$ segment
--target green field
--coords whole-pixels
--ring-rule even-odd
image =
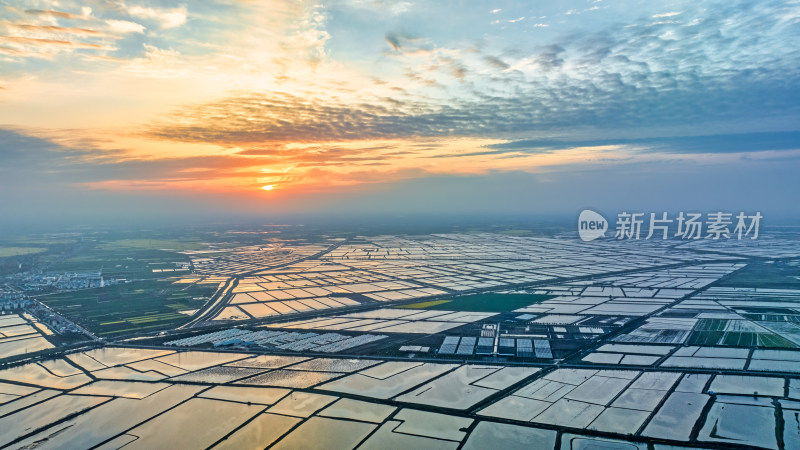
[[[160,239],[135,238],[131,239],[122,239],[104,242],[96,247],[101,250],[136,249],[164,250],[175,251],[175,252],[189,250],[200,250],[207,249],[209,246],[197,239]]]
[[[693,331],[687,341],[687,345],[696,345],[711,346],[715,345],[745,347],[753,347],[758,346],[770,348],[795,348],[798,346],[779,335],[772,333],[740,332],[704,331]]]
[[[771,348],[795,348],[798,346],[776,333],[753,331],[741,331],[741,326],[736,331],[736,327],[731,328],[730,324],[731,320],[721,319],[699,319],[687,341],[687,345],[716,345],[749,347],[760,346]],[[748,323],[743,321],[735,321],[732,323]]]
[[[174,285],[172,279],[167,280],[144,280],[101,288],[90,289],[39,296],[39,300],[100,336],[110,336],[138,332],[153,331],[179,325],[190,317],[177,311],[196,309],[203,305],[216,289],[216,285]]]
[[[15,244],[20,245],[52,246],[55,245],[66,245],[75,244],[78,240],[74,238],[52,237],[23,237],[21,238],[13,239],[9,241]]]
[[[694,331],[724,331],[728,324],[729,320],[725,319],[699,319],[694,327]]]
[[[188,262],[189,258],[185,255],[161,250],[125,248],[111,249],[92,248],[70,258],[54,262],[49,268],[48,272],[62,273],[67,272],[85,272],[102,270],[103,276],[108,277],[135,279],[164,277],[164,273],[154,273],[153,269],[175,268],[175,262]]]
[[[174,284],[175,278],[190,272],[163,272],[164,268],[171,270],[190,262],[190,258],[178,251],[208,248],[204,241],[205,233],[190,233],[188,238],[177,232],[167,233],[153,233],[152,238],[143,232],[95,232],[86,233],[71,241],[63,236],[25,238],[30,241],[41,241],[45,246],[36,249],[47,253],[14,259],[28,258],[27,265],[48,273],[101,272],[105,279],[124,279],[129,281],[101,288],[85,289],[38,295],[38,299],[82,326],[101,336],[111,336],[171,328],[187,321],[190,317],[178,311],[199,309],[216,290],[216,285],[200,285]],[[7,247],[25,247],[7,241]],[[25,241],[19,237],[15,242]]]
[[[800,288],[800,279],[795,277],[800,277],[800,267],[789,264],[784,261],[777,261],[773,263],[759,262],[748,263],[747,266],[735,272],[730,276],[725,278],[716,284],[717,286],[734,287],[772,288],[783,289],[796,289]]]
[[[48,249],[41,247],[12,247],[0,246],[0,257],[9,257],[26,255],[46,252]]]
[[[462,311],[483,312],[505,312],[520,308],[549,299],[551,296],[532,294],[514,294],[492,293],[483,293],[451,298],[451,300],[422,302],[400,306],[400,308],[421,309]]]

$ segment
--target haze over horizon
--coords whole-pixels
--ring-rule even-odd
[[[233,1],[186,2],[31,0],[0,4],[0,224],[149,220],[178,221],[196,218],[366,217],[397,216],[573,217],[580,209],[662,211],[762,211],[767,219],[800,219],[800,176],[800,3],[782,1],[620,2],[607,0],[536,2]]]

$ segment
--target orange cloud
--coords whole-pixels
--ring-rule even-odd
[[[82,16],[75,14],[65,12],[61,11],[51,10],[38,10],[30,9],[25,11],[26,15],[27,14],[39,16],[48,16],[67,19],[78,19],[82,18]]]
[[[76,48],[100,49],[104,48],[102,45],[89,43],[68,41],[52,39],[35,38],[15,36],[0,36],[0,41],[25,44],[30,44],[50,46],[66,46]]]
[[[6,26],[13,28],[29,31],[41,31],[59,33],[82,34],[96,36],[103,36],[104,34],[98,31],[84,28],[55,26],[51,25],[37,25],[25,24],[7,23]]]

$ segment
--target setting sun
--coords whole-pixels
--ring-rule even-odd
[[[276,187],[273,185],[266,185],[261,187],[263,188],[261,189],[268,191],[270,191],[274,189]]]

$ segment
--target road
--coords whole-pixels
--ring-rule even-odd
[[[220,313],[227,305],[233,289],[238,285],[239,280],[252,274],[257,272],[279,268],[294,264],[311,259],[318,258],[349,241],[345,239],[330,246],[323,251],[287,262],[271,266],[266,266],[250,271],[239,274],[229,279],[223,287],[217,291],[209,302],[199,311],[195,315],[192,320],[176,329],[186,329],[200,326],[204,322],[211,319]]]

